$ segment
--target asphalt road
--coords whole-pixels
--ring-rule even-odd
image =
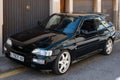
[[[108,56],[104,56],[100,54],[95,55],[89,58],[72,65],[67,73],[63,75],[56,75],[50,72],[50,73],[43,72],[37,71],[30,69],[24,70],[15,74],[14,73],[17,71],[13,71],[13,73],[11,73],[10,72],[9,76],[2,78],[0,78],[0,80],[120,80],[119,77],[120,79],[120,42],[116,42],[118,43],[115,43],[114,47],[114,51],[113,51],[112,55]],[[6,72],[3,76],[8,74],[5,74],[9,72]],[[14,74],[12,75],[10,75],[10,74]]]

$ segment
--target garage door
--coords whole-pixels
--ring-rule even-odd
[[[113,0],[102,0],[102,12],[106,14],[109,14],[109,17],[107,19],[113,22]]]
[[[9,36],[22,31],[33,27],[37,25],[37,21],[40,21],[45,18],[49,16],[49,0],[3,0],[4,2],[4,25],[3,30],[4,28],[3,32],[4,42],[8,36],[9,38]]]
[[[93,1],[95,0],[73,0],[73,12],[76,13],[92,13],[94,9],[93,7],[94,7],[93,3],[94,5]]]

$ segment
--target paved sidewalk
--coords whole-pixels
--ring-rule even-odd
[[[116,39],[120,39],[120,30],[119,30],[117,31],[116,32]]]
[[[4,56],[3,56],[1,57],[0,58],[0,74],[5,72],[8,71],[9,71],[22,67],[22,65],[16,63],[8,59]]]

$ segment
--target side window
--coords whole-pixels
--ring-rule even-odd
[[[84,21],[80,30],[81,33],[87,33],[85,34],[90,33],[91,33],[95,31],[96,29],[94,22],[94,19],[88,19]]]
[[[106,20],[99,17],[95,18],[98,19],[104,27],[108,27],[109,25],[107,21]]]
[[[103,30],[105,27],[101,22],[101,20],[97,19],[96,18],[94,22],[96,27],[96,28],[99,32],[99,30]]]

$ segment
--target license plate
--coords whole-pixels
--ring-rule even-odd
[[[24,57],[20,55],[16,54],[12,52],[10,52],[10,57],[17,60],[24,62]]]

